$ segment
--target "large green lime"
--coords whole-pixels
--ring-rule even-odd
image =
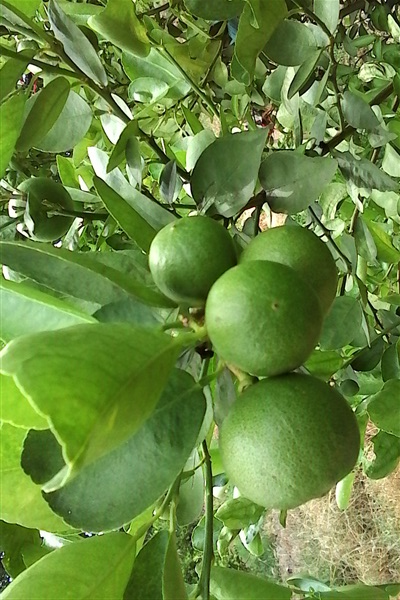
[[[208,334],[215,350],[226,362],[254,375],[275,375],[287,372],[296,368],[303,364],[315,347],[322,329],[322,311],[316,295],[312,288],[291,268],[275,262],[263,261],[248,261],[233,268],[222,275],[211,288],[206,304],[205,319]]]
[[[203,215],[183,218],[167,225],[156,235],[151,245],[149,253],[149,266],[154,280],[159,289],[168,297],[180,303],[195,307],[204,305],[208,293],[212,285],[222,273],[236,264],[236,253],[231,236],[224,227],[214,220]]]
[[[327,246],[310,230],[297,226],[280,226],[266,231],[255,237],[241,255],[241,262],[252,260],[266,260],[285,264],[292,268],[306,280],[315,291],[320,301],[323,313],[327,313],[336,295],[338,275],[334,260]]]
[[[27,194],[27,205],[25,213],[25,222],[31,237],[35,240],[45,242],[51,242],[57,240],[65,235],[74,220],[74,217],[59,215],[55,215],[50,213],[65,210],[70,211],[74,211],[74,204],[72,198],[62,185],[44,177],[33,177],[20,184],[19,189]]]
[[[333,486],[350,472],[357,460],[360,444],[359,429],[353,412],[341,394],[321,380],[310,376],[292,373],[263,380],[247,389],[236,401],[220,429],[220,449],[226,473],[244,496],[266,508],[289,509],[326,494]]]

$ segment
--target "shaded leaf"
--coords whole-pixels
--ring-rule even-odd
[[[331,33],[334,33],[337,27],[339,19],[340,1],[338,0],[313,0],[313,7],[312,9],[315,15],[319,17],[321,20],[327,27]]]
[[[286,19],[280,23],[266,45],[264,50],[268,57],[274,61],[277,65],[292,66],[299,66],[309,59],[315,52],[318,48],[312,31],[305,25],[297,21]],[[290,45],[286,42],[290,39]]]
[[[256,523],[265,512],[265,508],[254,503],[246,498],[241,496],[241,497],[230,499],[223,503],[218,509],[214,515],[223,522],[225,526],[231,529],[242,529],[252,524]]]
[[[190,375],[182,371],[174,370],[169,379],[154,411],[141,428],[123,444],[94,463],[86,467],[73,479],[63,487],[44,496],[54,510],[65,517],[66,521],[77,527],[92,531],[101,531],[118,528],[132,520],[159,499],[179,474],[195,444],[205,413],[205,399],[200,387],[196,385]]]
[[[286,587],[265,579],[257,577],[251,574],[231,569],[213,566],[211,570],[211,575],[210,590],[217,600],[230,600],[233,598],[239,598],[242,600],[264,600],[267,598],[274,598],[274,600],[289,600],[292,594],[291,590]]]
[[[131,570],[135,555],[135,545],[131,536],[120,532],[115,532],[107,535],[93,537],[71,544],[66,545],[52,552],[26,570],[10,584],[3,593],[4,599],[19,600],[51,600],[69,597],[75,600],[83,600],[90,597],[99,600],[106,600],[122,598]]]
[[[125,156],[126,148],[127,144],[130,139],[135,139],[138,145],[136,136],[139,134],[138,124],[134,121],[132,121],[127,124],[125,128],[119,137],[117,142],[114,147],[110,156],[107,166],[106,173],[109,173],[115,168],[124,160]]]
[[[386,349],[383,355],[381,365],[381,369],[383,381],[387,381],[391,379],[400,379],[400,341],[397,341],[397,343],[393,344]]]
[[[337,168],[337,162],[330,158],[317,157],[313,158],[303,156],[292,151],[276,151],[269,154],[261,165],[259,175],[261,184],[266,191],[268,203],[273,211],[294,214],[306,208],[320,195],[327,184],[332,180]]]
[[[304,85],[309,81],[310,77],[313,73],[321,55],[322,50],[316,50],[298,69],[288,89],[287,96],[289,100],[298,92],[300,92]]]
[[[357,299],[349,296],[339,296],[334,301],[330,311],[325,319],[320,339],[320,345],[322,350],[332,350],[341,348],[350,343],[359,332],[361,325],[363,313],[361,306]]]
[[[334,374],[341,369],[344,362],[344,360],[336,351],[328,351],[314,350],[313,352],[307,360],[305,366],[311,374],[326,381]]]
[[[69,82],[63,77],[57,77],[45,86],[38,94],[28,101],[26,107],[29,111],[23,124],[21,133],[17,141],[16,147],[18,151],[26,151],[32,147],[42,139],[48,133],[55,123],[60,115],[66,103],[70,90]]]
[[[393,246],[391,236],[377,223],[370,220],[367,224],[369,230],[375,243],[377,250],[377,258],[384,262],[392,263],[396,263],[400,261],[400,251]]]
[[[386,432],[400,437],[400,379],[393,379],[386,381],[382,389],[376,394],[372,396],[369,400],[367,409],[371,419],[380,429]]]
[[[106,7],[100,14],[89,18],[88,23],[90,27],[101,34],[104,38],[123,50],[139,56],[147,56],[150,50],[150,46],[146,30],[137,17],[135,11],[135,5],[129,0],[108,0]]]
[[[195,470],[192,476],[182,481],[179,490],[179,496],[176,511],[177,522],[180,526],[189,524],[195,521],[198,521],[203,510],[204,504],[204,482],[203,469],[199,466],[201,462],[197,448],[191,454],[184,467],[184,471]]]
[[[234,78],[246,85],[250,85],[253,79],[257,57],[282,21],[287,16],[287,8],[284,0],[274,0],[271,2],[265,2],[265,0],[246,0],[244,8],[239,20],[238,29],[235,44],[235,51],[231,69]]]
[[[29,61],[28,56],[25,62],[18,59],[10,59],[1,67],[0,74],[1,85],[0,92],[0,103],[9,94],[16,89],[17,83],[20,78],[25,71]]]
[[[180,342],[164,334],[127,325],[113,324],[94,324],[71,327],[55,332],[46,332],[23,337],[12,341],[1,351],[3,372],[14,376],[21,387],[29,396],[39,411],[50,418],[52,427],[63,444],[63,450],[70,472],[75,473],[85,465],[97,460],[124,442],[138,430],[154,409],[180,350]]]
[[[25,570],[26,566],[24,559],[24,554],[27,547],[35,545],[40,546],[42,541],[39,534],[39,531],[0,521],[0,536],[3,555],[2,562],[8,574],[15,578],[20,573]]]
[[[353,156],[350,152],[339,152],[335,151],[333,154],[337,161],[344,178],[352,182],[358,187],[364,187],[368,189],[376,189],[382,191],[398,191],[399,185],[390,177],[369,160],[364,158],[358,159]]]
[[[348,90],[346,90],[343,95],[342,108],[344,116],[349,125],[357,129],[364,129],[368,131],[371,131],[379,126],[379,121],[369,104],[364,99],[359,96],[354,94]]]
[[[64,50],[67,55],[80,70],[96,83],[103,87],[107,86],[108,81],[106,72],[98,56],[96,51],[88,39],[71,18],[66,15],[54,0],[50,0],[49,4],[48,13],[50,24],[55,37],[63,46]]]
[[[123,596],[124,600],[185,600],[187,595],[179,565],[174,536],[164,529],[153,536],[141,550],[136,559],[132,571],[131,576]]]
[[[198,17],[208,20],[216,21],[223,20],[228,20],[238,16],[242,11],[245,5],[245,0],[183,0],[187,10]]]
[[[393,148],[391,144],[386,144],[384,156],[382,162],[382,167],[385,172],[389,175],[393,177],[400,178],[400,154]]]
[[[365,469],[366,475],[372,479],[380,479],[387,476],[396,468],[400,461],[400,438],[383,431],[381,431],[371,439],[374,446],[375,459],[367,464]]]
[[[1,133],[0,158],[0,177],[3,177],[14,151],[16,143],[19,137],[23,121],[25,105],[27,97],[22,92],[12,96],[0,105],[0,127]]]
[[[267,133],[264,129],[233,134],[229,134],[217,139],[206,148],[196,163],[191,180],[191,187],[194,198],[198,204],[202,203],[207,208],[213,205],[218,213],[226,217],[232,216],[244,207],[254,192],[262,153],[266,140]]]
[[[0,283],[0,303],[1,307],[0,338],[7,342],[16,337],[42,331],[54,330],[86,322],[96,322],[93,318],[79,311],[62,300],[46,294],[35,288],[3,279]]]

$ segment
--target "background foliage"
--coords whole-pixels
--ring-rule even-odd
[[[1,422],[1,544],[5,569],[15,581],[3,593],[4,598],[63,598],[67,587],[74,598],[273,598],[307,597],[380,599],[398,593],[399,585],[332,587],[331,582],[298,577],[280,583],[229,568],[224,560],[235,538],[252,556],[262,554],[263,509],[236,495],[224,476],[212,425],[221,423],[236,394],[237,380],[211,356],[196,325],[179,322],[177,307],[156,289],[149,273],[146,254],[156,233],[167,224],[194,211],[217,218],[229,228],[239,249],[279,212],[312,229],[328,243],[340,273],[338,295],[325,322],[319,345],[304,366],[312,375],[334,382],[353,407],[363,433],[369,420],[376,426],[372,455],[360,452],[359,464],[370,479],[384,478],[400,461],[400,156],[400,15],[397,1],[281,0],[171,0],[164,4],[150,0],[0,0],[1,122],[0,164],[1,336],[3,342]],[[199,559],[197,572],[185,586],[176,546],[175,526],[194,524],[190,543]],[[338,507],[347,509],[354,476],[336,488]]]

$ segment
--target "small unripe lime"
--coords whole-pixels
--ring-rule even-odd
[[[224,272],[236,264],[236,254],[232,238],[225,228],[213,219],[203,216],[184,217],[169,224],[157,233],[151,245],[149,253],[149,264],[151,273],[157,286],[165,295],[178,303],[195,307],[203,306],[212,285]]]
[[[253,260],[266,260],[284,264],[292,268],[307,281],[314,290],[321,304],[323,314],[327,313],[336,295],[338,275],[334,260],[327,246],[311,231],[305,228],[297,226],[280,226],[266,231],[255,237],[245,249],[241,256],[241,262]]]
[[[320,304],[312,288],[291,268],[278,263],[266,261],[249,261],[232,268],[221,276],[212,287],[207,299],[205,314],[205,321],[209,337],[216,352],[227,362],[250,374],[271,376],[290,371],[303,364],[315,347],[322,329],[322,316]]]
[[[358,458],[360,443],[359,428],[353,412],[341,394],[319,379],[305,375],[291,373],[263,380],[245,390],[233,405],[220,430],[220,447],[223,464],[232,483],[250,500],[267,508],[290,509],[325,494],[351,471]]]
[[[44,177],[33,177],[20,184],[19,189],[27,194],[27,207],[25,213],[25,222],[31,237],[35,240],[45,242],[50,242],[55,241],[65,235],[74,220],[73,216],[51,215],[52,211],[74,211],[74,203],[70,195],[62,185]]]

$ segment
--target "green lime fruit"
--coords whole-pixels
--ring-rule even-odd
[[[324,314],[328,312],[336,295],[338,275],[334,260],[327,246],[311,231],[299,226],[280,226],[266,231],[255,237],[245,249],[241,256],[241,262],[256,260],[266,260],[284,264],[292,268],[307,281],[317,294]]]
[[[224,273],[212,286],[207,299],[205,313],[205,321],[209,337],[216,352],[228,363],[252,375],[269,376],[276,375],[290,371],[302,365],[314,349],[321,332],[323,319],[320,305],[314,290],[290,267],[278,263],[266,261],[250,261],[241,264]]]
[[[232,238],[225,228],[213,219],[203,216],[192,216],[183,218],[167,225],[156,235],[151,245],[149,253],[149,264],[151,273],[158,288],[169,298],[179,303],[183,303],[195,307],[203,306],[212,285],[225,271],[237,264],[236,254]]]
[[[34,240],[44,242],[53,242],[65,235],[74,220],[74,217],[50,214],[53,212],[66,210],[69,211],[74,211],[74,202],[69,194],[62,185],[44,177],[33,177],[20,184],[19,189],[27,194],[27,204],[24,217],[26,225],[30,235]]]
[[[321,380],[311,376],[291,373],[263,380],[247,388],[234,404],[221,427],[219,441],[222,460],[227,475],[245,497],[267,508],[290,509],[325,494],[351,471],[356,464],[360,447],[360,436],[357,421],[351,408],[341,394]]]

